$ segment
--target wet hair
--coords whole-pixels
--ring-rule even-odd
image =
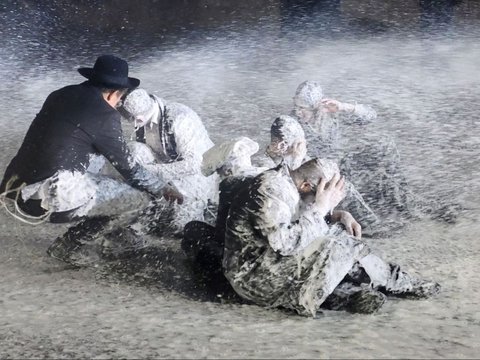
[[[319,83],[315,81],[310,81],[308,80],[303,82],[297,87],[294,98],[294,105],[307,108],[314,109],[318,106],[323,97],[323,91]]]
[[[323,165],[320,159],[314,158],[302,164],[300,167],[293,171],[293,175],[297,180],[306,181],[310,182],[315,188],[321,179],[325,177],[325,173],[324,170]]]
[[[152,110],[155,105],[155,103],[152,97],[145,89],[138,88],[130,91],[123,97],[122,106],[123,110],[129,113],[134,116],[146,114]]]
[[[285,141],[290,145],[296,140],[305,140],[305,134],[303,129],[301,125],[292,117],[287,115],[283,115],[276,118],[271,126],[270,132],[271,138],[275,138],[280,140]]]

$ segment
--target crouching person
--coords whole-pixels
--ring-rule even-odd
[[[242,298],[264,306],[291,309],[300,314],[314,316],[325,302],[331,309],[368,313],[378,310],[385,301],[385,294],[420,294],[425,297],[439,290],[437,283],[426,283],[411,277],[397,267],[390,266],[371,254],[367,245],[360,240],[350,236],[335,226],[329,227],[325,219],[344,197],[344,181],[338,174],[325,174],[319,161],[314,158],[293,171],[283,166],[266,171],[255,177],[249,185],[238,192],[231,203],[226,222],[223,268],[225,276],[233,288]],[[366,272],[366,277],[358,276],[356,268]],[[350,301],[355,301],[354,307]]]
[[[50,94],[32,123],[18,152],[7,168],[0,187],[1,199],[5,203],[10,202],[12,206],[6,206],[16,217],[26,222],[43,221],[49,219],[53,222],[65,222],[88,216],[115,214],[145,206],[149,200],[149,194],[162,195],[166,183],[164,179],[133,162],[123,137],[120,114],[115,108],[127,90],[137,87],[141,81],[128,76],[128,63],[112,55],[104,55],[97,58],[93,68],[81,68],[77,71],[89,80],[77,85],[67,86]],[[101,175],[91,165],[91,159],[100,156],[108,160],[120,175],[116,178]]]
[[[135,89],[126,96],[120,109],[121,114],[135,124],[136,140],[127,144],[131,152],[135,163],[156,174],[167,182],[174,185],[183,196],[183,204],[174,203],[171,224],[173,231],[181,231],[187,222],[193,220],[203,220],[205,211],[209,203],[216,200],[217,194],[217,175],[205,176],[201,172],[202,155],[214,145],[210,138],[206,129],[199,116],[190,108],[182,104],[165,100],[142,89]]]

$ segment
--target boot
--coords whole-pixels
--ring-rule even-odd
[[[345,282],[341,284],[330,294],[322,305],[323,308],[330,310],[343,310],[352,313],[371,314],[377,312],[382,307],[386,300],[386,296],[380,292],[373,289],[366,285],[358,286]]]

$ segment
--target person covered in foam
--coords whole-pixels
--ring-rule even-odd
[[[247,137],[241,136],[214,146],[204,153],[201,169],[203,174],[207,176],[217,173],[222,180],[229,176],[244,176],[255,175],[267,169],[266,167],[259,167],[252,165],[251,157],[258,152],[259,148],[258,143]]]
[[[186,224],[183,235],[182,247],[189,258],[209,271],[218,272],[221,268],[221,261],[223,254],[225,230],[225,226],[231,203],[240,191],[248,186],[258,174],[268,170],[270,168],[252,166],[251,157],[260,149],[256,142],[246,137],[240,137],[215,146],[205,153],[202,171],[207,175],[217,172],[221,179],[219,186],[219,200],[215,226],[197,221],[193,221]],[[361,226],[349,212],[344,210],[335,210],[327,216],[330,223],[341,223],[349,234],[361,238],[362,230]],[[339,171],[336,164],[327,160],[322,160],[323,170],[332,174]],[[293,170],[296,163],[296,156],[289,157],[281,164]],[[299,147],[305,149],[304,145]],[[298,152],[305,155],[303,151]]]
[[[371,253],[367,245],[358,238],[352,236],[335,225],[328,226],[325,219],[345,196],[344,181],[337,172],[332,173],[323,168],[321,160],[313,159],[293,170],[284,165],[262,172],[242,188],[232,199],[225,225],[225,243],[223,257],[223,271],[234,290],[244,299],[269,308],[279,307],[293,310],[302,315],[315,316],[321,307],[360,313],[371,313],[377,311],[386,300],[386,295],[399,296],[427,297],[438,292],[439,286],[436,282],[423,281],[411,276],[395,265],[390,265]]]
[[[323,89],[318,82],[308,80],[303,82],[297,87],[293,100],[294,107],[291,114],[299,120],[306,131],[308,140],[313,150],[315,150],[315,156],[320,156],[333,159],[337,161],[339,160],[338,156],[348,144],[349,139],[345,138],[345,131],[346,127],[354,124],[364,125],[376,120],[377,116],[376,111],[371,106],[357,103],[351,104],[324,97]]]
[[[182,194],[184,198],[184,204],[173,204],[176,209],[175,224],[178,231],[182,230],[184,225],[190,220],[203,220],[203,215],[209,201],[216,199],[217,181],[215,176],[204,176],[201,171],[201,166],[204,153],[214,145],[210,138],[206,129],[199,116],[190,108],[180,103],[168,101],[139,88],[127,94],[120,109],[123,116],[129,120],[134,122],[137,141],[128,142],[128,146],[135,162],[156,173],[166,181],[174,185]]]
[[[124,118],[135,123],[136,140],[126,144],[132,164],[162,180],[181,194],[181,202],[172,202],[167,200],[168,194],[162,198],[157,198],[143,205],[138,211],[111,217],[87,218],[56,239],[48,251],[57,257],[75,265],[88,265],[95,261],[101,261],[105,254],[113,252],[124,252],[128,247],[138,249],[147,245],[144,239],[152,235],[157,236],[174,235],[180,233],[187,222],[194,220],[202,221],[209,202],[217,198],[217,181],[215,175],[207,177],[201,173],[202,154],[214,145],[198,115],[190,108],[182,104],[167,101],[138,88],[127,94],[118,110]],[[103,167],[100,161],[96,164],[97,171]],[[155,182],[145,177],[145,183]]]
[[[88,216],[105,215],[113,215],[142,207],[150,200],[151,196],[161,197],[168,186],[162,177],[133,162],[125,142],[121,125],[121,116],[117,110],[117,105],[128,89],[136,88],[140,83],[139,79],[129,77],[129,69],[127,61],[112,55],[102,55],[97,58],[93,67],[79,67],[78,72],[88,80],[81,83],[64,87],[55,91],[48,96],[39,112],[31,124],[19,150],[6,169],[0,188],[0,202],[6,210],[20,220],[32,224],[37,224],[47,220],[54,222],[68,222]],[[98,171],[106,161],[111,164],[116,176],[106,176]]]
[[[275,166],[283,162],[291,169],[295,169],[310,158],[307,154],[307,144],[304,131],[299,122],[293,117],[286,115],[282,115],[275,119],[271,126],[270,135],[270,142],[266,149],[266,153],[272,160]],[[364,200],[362,196],[351,182],[346,180],[345,184],[346,190],[346,196],[338,208],[348,210],[361,225],[363,231],[370,231],[372,227],[378,226],[379,219],[373,211]],[[328,168],[328,171],[339,172],[339,166],[332,160],[326,159],[322,159],[323,168]]]
[[[370,208],[380,220],[383,230],[377,228],[383,232],[402,227],[409,218],[418,218],[428,213],[434,218],[450,221],[456,217],[453,213],[450,205],[429,201],[412,192],[405,175],[400,159],[400,155],[394,140],[389,134],[373,134],[366,125],[374,121],[378,115],[370,106],[359,104],[347,104],[324,97],[322,88],[317,81],[304,81],[297,88],[293,99],[294,107],[292,113],[298,120],[304,129],[309,146],[309,154],[313,156],[332,159],[338,163],[342,174],[351,181]],[[352,211],[353,204],[349,204]]]

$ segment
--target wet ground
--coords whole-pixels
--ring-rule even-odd
[[[378,253],[416,273],[439,282],[444,289],[438,297],[424,301],[390,300],[378,314],[365,316],[330,311],[313,320],[237,302],[219,289],[209,289],[203,286],[195,269],[190,268],[178,246],[178,239],[162,239],[159,254],[145,254],[158,260],[158,266],[132,268],[119,263],[85,269],[72,268],[46,256],[45,250],[55,237],[67,230],[65,225],[46,224],[36,227],[20,224],[2,212],[0,216],[0,357],[5,358],[136,358],[141,357],[206,358],[477,358],[480,353],[479,278],[477,272],[480,256],[479,198],[480,95],[478,6],[473,2],[437,1],[436,13],[425,0],[420,7],[395,8],[382,2],[373,8],[354,7],[349,1],[312,2],[310,6],[298,8],[293,1],[271,2],[263,9],[218,10],[212,22],[191,18],[183,28],[173,20],[161,38],[157,18],[140,27],[142,12],[129,19],[126,33],[119,34],[113,24],[106,32],[86,20],[97,2],[80,1],[79,16],[66,17],[70,5],[55,1],[48,9],[32,2],[6,2],[0,13],[3,43],[0,47],[0,103],[3,110],[0,116],[1,145],[0,168],[4,169],[18,148],[23,135],[48,93],[62,86],[82,81],[75,68],[92,64],[99,53],[112,52],[130,59],[131,75],[142,79],[142,86],[164,98],[186,103],[200,114],[215,143],[242,134],[266,145],[270,124],[276,116],[289,111],[296,86],[308,78],[322,82],[326,95],[343,100],[372,104],[380,114],[377,123],[364,130],[380,136],[386,133],[395,137],[412,190],[428,198],[461,203],[464,207],[455,224],[429,220],[415,221],[391,237],[367,240]]]

